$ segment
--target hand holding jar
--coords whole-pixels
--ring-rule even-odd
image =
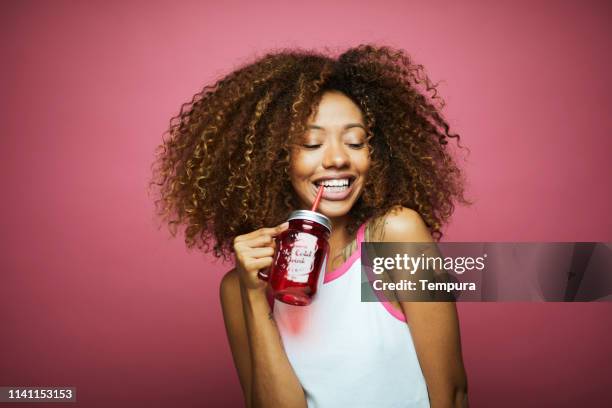
[[[269,228],[262,228],[247,234],[238,236],[234,239],[233,244],[236,260],[236,268],[239,274],[240,279],[245,288],[251,290],[265,290],[266,283],[257,277],[259,270],[269,268],[272,264],[276,245],[274,237],[287,229],[289,224],[286,222],[275,227]]]
[[[268,270],[261,270],[258,275],[260,279],[269,281],[272,292],[275,298],[285,303],[297,306],[304,306],[310,304],[316,293],[320,275],[324,269],[324,265],[329,251],[328,241],[331,230],[331,222],[327,217],[317,212],[305,210],[293,211],[289,218],[289,228],[279,234],[276,240],[276,247],[272,267]]]

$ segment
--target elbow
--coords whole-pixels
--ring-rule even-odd
[[[469,408],[467,389],[467,384],[460,386],[455,388],[453,395],[453,408]]]
[[[461,384],[457,384],[440,389],[436,392],[430,393],[430,404],[431,408],[469,408],[467,389],[467,384],[463,383]]]

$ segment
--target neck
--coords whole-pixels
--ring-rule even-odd
[[[350,220],[349,216],[342,216],[344,217],[333,218],[331,219],[332,229],[329,242],[331,251],[335,251],[343,248],[350,243],[351,238],[347,232],[346,227]]]
[[[334,235],[334,233],[338,233],[344,231],[345,231],[346,227],[349,221],[349,217],[348,216],[344,216],[342,217],[332,218],[330,219],[332,226],[332,235]]]

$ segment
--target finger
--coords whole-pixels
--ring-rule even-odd
[[[273,234],[271,235],[276,236],[283,232],[287,230],[289,226],[289,222],[285,222],[275,227],[275,230]]]
[[[270,236],[274,237],[286,230],[289,226],[289,222],[285,222],[275,227],[269,228],[261,228],[248,234],[240,236],[240,240],[237,239],[235,242],[248,242],[260,237]],[[264,241],[268,238],[263,238]]]
[[[266,247],[272,247],[274,244],[274,240],[272,236],[270,235],[261,235],[263,236],[256,237],[242,243],[245,247],[253,248]]]
[[[288,228],[289,224],[290,223],[286,222],[273,227],[268,228],[264,228],[257,230],[259,233],[259,235],[270,235],[274,236],[279,234],[284,231]]]
[[[273,236],[278,234],[287,229],[289,224],[290,223],[286,222],[273,227],[265,228],[261,228],[257,230],[251,232],[247,234],[241,235],[236,237],[234,242],[240,242],[247,241],[262,235],[271,235]]]
[[[251,249],[247,254],[244,255],[257,259],[260,258],[269,257],[274,255],[274,248],[270,247],[262,247],[260,248],[255,248]]]
[[[270,255],[269,257],[259,258],[251,261],[249,264],[250,269],[253,269],[257,271],[261,269],[266,268],[272,265],[273,261],[273,259]]]

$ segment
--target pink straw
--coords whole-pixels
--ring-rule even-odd
[[[319,189],[316,197],[311,209],[311,211],[315,212],[317,208],[323,193],[324,187],[322,184]]]

